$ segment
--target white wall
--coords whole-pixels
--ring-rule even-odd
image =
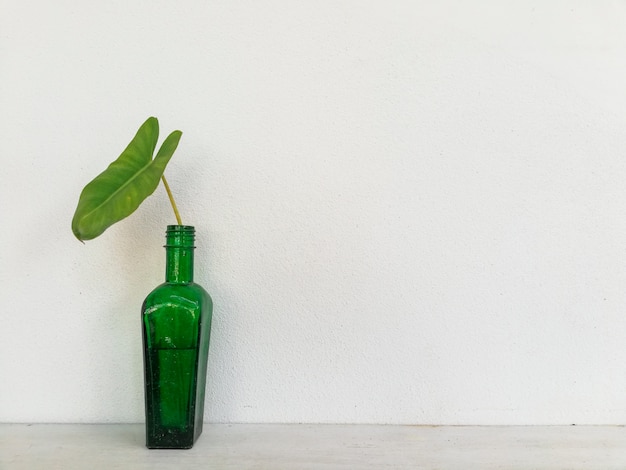
[[[165,225],[174,221],[162,188],[131,217],[84,246],[73,238],[69,224],[82,187],[118,155],[146,117],[159,116],[163,135],[178,127],[185,135],[167,171],[186,223],[197,226],[197,278],[212,294],[216,307],[210,356],[206,420],[221,422],[509,423],[622,423],[626,422],[626,3],[613,1],[286,1],[68,1],[0,0],[0,136],[2,142],[0,260],[0,422],[130,422],[144,419],[139,308],[144,297],[163,277]]]

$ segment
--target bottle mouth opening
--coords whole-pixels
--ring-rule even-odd
[[[194,226],[184,225],[168,225],[167,228],[166,232],[168,233],[173,232],[195,232],[195,228]]]
[[[195,240],[195,229],[193,226],[181,225],[167,225],[165,249],[171,247],[176,248],[191,249],[195,248],[194,244]]]

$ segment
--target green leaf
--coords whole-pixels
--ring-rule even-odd
[[[77,208],[72,221],[72,231],[80,241],[93,239],[100,235],[110,226],[133,213],[145,199],[155,191],[166,166],[176,149],[182,135],[181,131],[174,131],[166,138],[154,159],[153,156],[159,133],[158,120],[154,117],[149,117],[120,156],[103,172],[86,185],[80,196]]]

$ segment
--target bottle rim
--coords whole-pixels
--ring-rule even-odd
[[[166,243],[163,247],[168,248],[193,249],[195,248],[195,229],[193,226],[183,225],[168,225],[166,233]]]
[[[194,226],[186,225],[168,225],[166,231],[169,232],[186,232],[195,231],[195,227]]]

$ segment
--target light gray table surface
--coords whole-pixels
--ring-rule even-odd
[[[0,470],[147,469],[225,469],[266,469],[270,470],[291,469],[457,469],[461,470],[519,469],[529,470],[626,469],[626,429],[622,426],[437,426],[231,424],[205,424],[204,432],[192,450],[149,450],[144,447],[144,427],[139,424],[84,425],[19,424],[0,424]]]

